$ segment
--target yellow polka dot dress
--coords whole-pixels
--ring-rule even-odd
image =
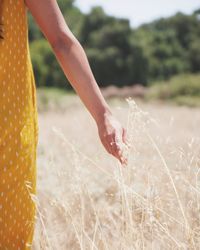
[[[0,40],[0,250],[16,250],[31,249],[31,246],[34,234],[34,228],[36,216],[36,204],[34,200],[36,192],[36,151],[38,140],[38,123],[36,99],[36,89],[29,49],[28,32],[27,8],[23,0],[4,0],[1,10],[1,20],[4,40]]]

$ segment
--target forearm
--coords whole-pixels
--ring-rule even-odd
[[[64,39],[56,46],[52,47],[55,55],[66,76],[84,104],[97,123],[103,120],[105,115],[111,113],[111,111],[103,96],[95,79],[91,69],[85,52],[79,41],[75,38],[69,39],[65,41]]]

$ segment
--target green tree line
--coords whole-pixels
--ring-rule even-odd
[[[136,83],[147,85],[152,81],[167,80],[175,75],[185,73],[196,73],[200,72],[200,9],[195,11],[190,15],[179,13],[168,18],[162,18],[136,28],[131,28],[129,20],[124,18],[117,18],[106,14],[101,6],[97,6],[92,8],[88,14],[82,13],[74,4],[74,0],[57,0],[60,8],[68,25],[83,47],[87,55],[91,68],[100,87],[106,86],[113,84],[119,87],[126,85],[132,85]],[[56,59],[48,42],[29,13],[28,15],[29,27],[29,38],[31,55],[35,76],[37,86],[51,86],[70,89],[72,88],[60,67]]]

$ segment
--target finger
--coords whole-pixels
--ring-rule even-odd
[[[113,156],[117,158],[120,162],[123,166],[124,164],[127,165],[127,160],[123,155],[121,148],[117,147],[114,147],[113,151],[112,152]]]
[[[110,143],[111,140],[110,135],[109,136],[106,132],[101,138],[100,136],[103,146],[104,144],[104,147],[108,153],[113,155],[112,149]]]
[[[117,139],[116,140],[116,144],[117,144],[115,148],[114,146],[116,158],[119,159],[120,162],[123,166],[124,164],[127,165],[127,161],[128,161],[124,154],[123,148],[122,147],[122,143],[119,138]]]
[[[112,152],[113,156],[116,156],[116,149],[117,147],[115,139],[115,135],[113,134],[111,134],[109,138],[108,137],[110,150]]]
[[[121,163],[122,164],[126,162],[126,160],[123,155],[122,145],[122,141],[120,140],[121,136],[120,138],[119,135],[118,136],[117,131],[115,135],[114,134],[115,139],[115,143],[113,145],[114,155]]]
[[[113,155],[113,151],[111,146],[109,142],[106,140],[105,142],[106,148],[109,153]]]
[[[128,160],[123,157],[123,152],[121,147],[122,143],[122,140],[120,140],[121,136],[120,138],[119,134],[117,129],[114,134],[113,132],[110,136],[111,137],[107,137],[108,140],[107,141],[109,145],[109,150],[113,156],[117,158],[123,166],[124,163],[125,165],[127,161]]]
[[[121,133],[120,135],[118,130],[117,130],[114,135],[114,142],[115,142],[113,146],[114,146],[115,152],[117,152],[121,154],[122,154],[122,142]]]
[[[118,158],[119,153],[118,153],[120,150],[118,146],[117,146],[115,141],[112,140],[109,144],[110,146],[110,151],[112,152],[113,156],[117,157]]]
[[[115,149],[115,142],[113,134],[110,134],[109,137],[108,135],[106,140],[109,150],[109,152],[114,156],[116,156]]]

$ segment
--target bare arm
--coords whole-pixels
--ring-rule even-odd
[[[112,116],[111,110],[103,97],[91,70],[87,57],[83,48],[77,39],[70,30],[60,10],[56,0],[44,0],[40,1],[30,0],[25,0],[27,6],[43,33],[49,42],[60,65],[71,84],[95,120],[98,126],[101,140],[108,152],[116,156],[119,154],[120,149],[117,145],[109,146],[109,142],[117,140],[117,132],[123,132],[124,137],[123,138],[125,142],[125,130],[120,127],[120,125]]]
[[[75,90],[89,111],[96,121],[101,120],[106,112],[112,113],[111,112],[101,93],[93,75],[87,58],[85,52],[77,39],[73,34],[66,23],[57,3],[56,0],[44,0],[40,1],[30,0],[26,0],[27,7],[28,7],[42,31],[45,36],[48,40],[65,74],[69,80]]]

